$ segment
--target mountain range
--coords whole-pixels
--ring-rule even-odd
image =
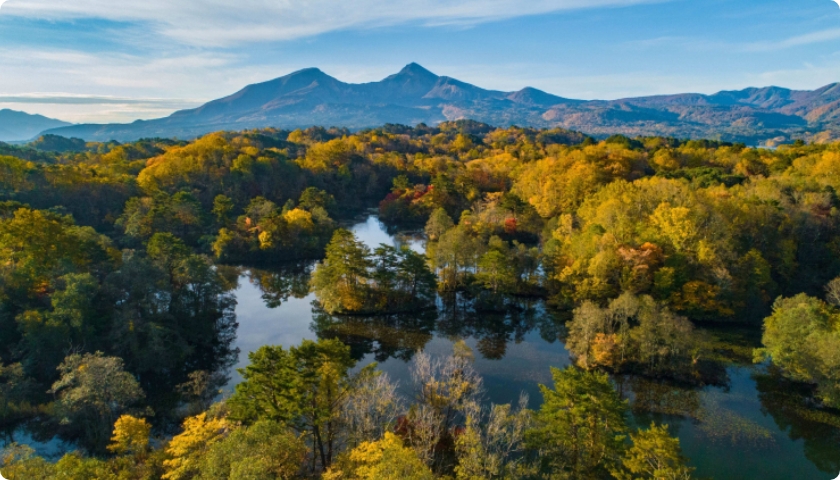
[[[661,135],[685,138],[707,138],[754,143],[794,138],[821,139],[840,137],[840,84],[832,84],[813,91],[797,91],[778,87],[752,88],[736,91],[723,91],[712,95],[684,94],[588,101],[565,98],[529,87],[516,92],[488,90],[445,76],[439,76],[412,62],[398,73],[378,82],[358,84],[345,83],[315,68],[301,70],[267,82],[247,86],[235,94],[205,104],[197,108],[179,111],[165,118],[124,124],[83,124],[51,129],[47,133],[93,141],[129,141],[147,137],[168,137],[191,138],[213,131],[274,127],[291,129],[320,125],[359,129],[393,123],[412,125],[423,123],[431,125],[445,121],[467,118],[498,126],[562,127],[597,136],[619,133],[629,135]]]
[[[45,130],[71,125],[70,123],[52,119],[39,115],[32,115],[27,113],[6,109],[0,110],[0,141],[7,142],[20,142],[30,140]]]

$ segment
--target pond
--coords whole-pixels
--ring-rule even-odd
[[[236,343],[240,353],[236,369],[248,365],[247,354],[264,345],[295,346],[305,339],[336,337],[347,343],[362,366],[377,361],[380,369],[399,382],[404,393],[410,395],[409,361],[419,348],[434,356],[451,354],[454,342],[464,339],[476,354],[476,369],[483,375],[489,403],[515,402],[522,391],[528,394],[533,409],[541,402],[538,385],[551,383],[550,368],[568,366],[571,360],[561,340],[563,322],[540,302],[523,303],[521,311],[502,315],[475,314],[463,305],[440,305],[439,312],[364,318],[338,318],[317,311],[313,295],[306,293],[306,281],[311,264],[284,271],[271,272],[243,269],[236,292],[239,328]],[[652,420],[669,424],[695,468],[697,478],[782,480],[834,478],[840,468],[840,416],[809,408],[807,396],[766,368],[744,362],[727,365],[725,386],[688,389],[639,378],[616,378],[616,384],[633,405],[633,423],[647,426]],[[405,245],[422,252],[422,239],[411,235],[390,235],[373,215],[351,228],[360,239],[373,248],[379,244]],[[242,379],[234,370],[227,391]]]

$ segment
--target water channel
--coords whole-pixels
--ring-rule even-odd
[[[316,311],[313,295],[305,293],[306,266],[295,271],[274,273],[243,269],[236,292],[239,328],[236,343],[240,351],[237,369],[248,365],[247,354],[266,344],[289,346],[321,336],[338,337],[350,345],[361,366],[374,362],[401,385],[404,394],[410,395],[409,364],[414,351],[421,349],[432,355],[449,355],[454,342],[463,339],[476,353],[476,367],[484,378],[488,403],[515,402],[522,391],[529,395],[533,409],[541,402],[538,384],[551,384],[550,367],[564,367],[571,362],[563,343],[561,315],[548,311],[539,301],[524,305],[523,311],[501,315],[474,314],[458,305],[442,307],[439,312],[371,318],[335,318]],[[632,421],[638,425],[648,425],[652,420],[669,424],[696,470],[697,478],[782,480],[799,479],[831,479],[840,471],[840,416],[810,408],[804,395],[762,366],[734,362],[727,365],[724,385],[716,387],[686,388],[638,378],[617,378],[615,382],[634,407]],[[390,235],[373,215],[351,228],[371,248],[383,243],[422,250],[422,241],[414,237]],[[743,350],[755,346],[755,335],[742,336],[735,332],[731,341]],[[233,371],[228,390],[242,379]]]

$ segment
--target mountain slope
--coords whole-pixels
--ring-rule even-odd
[[[71,125],[70,123],[65,122],[45,117],[41,115],[32,115],[27,113],[6,109],[0,110],[0,141],[6,142],[25,141],[30,140],[38,136],[39,133],[45,130]]]
[[[563,98],[529,87],[513,93],[488,90],[445,76],[439,76],[413,62],[382,81],[359,84],[345,83],[315,68],[305,69],[270,81],[248,86],[230,96],[213,101],[194,109],[179,111],[165,118],[122,125],[78,125],[51,130],[47,133],[99,141],[112,140],[125,141],[154,136],[190,138],[213,131],[271,127],[292,129],[320,125],[358,129],[393,123],[413,125],[419,123],[436,124],[443,121],[467,118],[499,126],[563,127],[591,134],[664,135],[693,138],[709,138],[756,143],[771,139],[813,136],[823,131],[840,133],[840,84],[833,84],[814,91],[796,91],[777,87],[753,88],[737,91],[723,91],[713,95],[693,94],[665,95],[604,101],[586,101]]]

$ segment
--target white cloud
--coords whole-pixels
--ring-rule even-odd
[[[141,118],[155,118],[168,115],[175,110],[197,106],[205,101],[237,90],[253,76],[268,78],[269,72],[240,65],[236,56],[205,53],[148,58],[124,54],[92,54],[70,50],[0,49],[0,63],[4,72],[0,79],[0,107],[36,113],[75,122],[128,122]]]
[[[35,92],[37,93],[15,94],[5,94],[0,93],[0,103],[38,104],[61,105],[147,105],[175,106],[172,108],[182,108],[193,105],[198,102],[186,100],[176,100],[152,98],[124,98],[112,96],[103,96],[79,94],[61,93],[49,93]]]
[[[295,39],[343,29],[377,27],[413,23],[429,25],[473,24],[507,18],[586,8],[617,7],[669,0],[370,0],[144,0],[10,0],[3,9],[4,14],[54,20],[80,18],[97,18],[120,21],[147,22],[159,33],[186,43],[207,46],[222,46],[251,42]]]
[[[832,41],[840,38],[840,28],[827,29],[788,38],[780,41],[766,42],[757,42],[746,45],[743,49],[746,51],[753,51],[757,52],[764,51],[772,51]]]

